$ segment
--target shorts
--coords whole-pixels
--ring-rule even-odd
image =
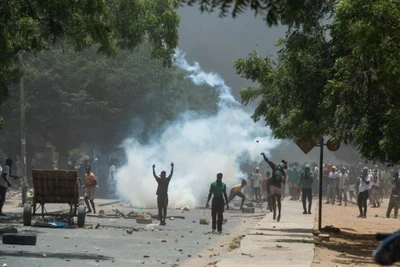
[[[271,185],[270,188],[270,195],[274,195],[274,194],[278,195],[282,195],[282,188],[280,187],[276,187],[278,186]]]
[[[97,188],[95,187],[86,187],[85,194],[85,198],[88,198],[90,200],[94,200],[96,196],[96,194]]]

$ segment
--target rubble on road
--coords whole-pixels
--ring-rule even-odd
[[[199,224],[200,223],[202,225],[209,225],[210,223],[209,219],[205,217],[204,217],[200,218]]]
[[[189,206],[186,206],[180,209],[183,211],[190,211],[190,210]]]
[[[139,216],[136,218],[136,222],[139,224],[151,224],[153,221],[152,217],[146,214],[141,215],[143,216]]]

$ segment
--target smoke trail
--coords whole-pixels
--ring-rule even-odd
[[[218,110],[217,114],[206,117],[200,114],[186,113],[181,114],[177,120],[167,126],[160,135],[160,138],[147,144],[141,144],[134,139],[129,139],[123,144],[127,155],[127,164],[120,169],[117,174],[117,189],[120,196],[133,204],[148,207],[156,207],[156,193],[157,184],[153,178],[151,165],[155,162],[157,174],[166,169],[168,176],[171,160],[175,163],[174,174],[170,184],[169,191],[170,207],[194,206],[204,204],[200,203],[207,195],[210,183],[214,181],[218,172],[222,172],[224,176],[223,180],[229,188],[247,175],[241,173],[239,166],[241,158],[246,157],[251,160],[260,160],[261,151],[267,152],[278,146],[280,141],[271,138],[269,129],[261,123],[255,123],[251,120],[250,116],[232,96],[231,89],[217,73],[205,73],[196,61],[192,66],[185,60],[185,55],[182,51],[176,50],[176,66],[188,73],[187,77],[193,81],[196,85],[207,84],[213,87],[219,94]]]

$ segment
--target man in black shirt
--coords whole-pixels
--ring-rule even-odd
[[[157,197],[157,201],[159,213],[159,218],[161,226],[162,225],[166,225],[165,221],[167,216],[168,196],[168,189],[169,183],[173,175],[174,163],[171,163],[171,171],[170,175],[166,178],[166,172],[164,171],[161,172],[160,177],[157,176],[155,172],[155,164],[152,166],[153,170],[153,175],[156,180],[158,184],[157,192],[156,193]]]
[[[399,174],[400,173],[396,172],[393,174],[392,187],[393,188],[391,193],[389,205],[387,211],[387,215],[386,213],[387,218],[390,218],[390,214],[393,208],[394,208],[394,218],[397,218],[398,214],[398,210],[400,205],[400,185]]]

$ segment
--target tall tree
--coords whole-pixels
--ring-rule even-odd
[[[72,48],[56,49],[28,57],[26,64],[26,88],[28,141],[39,139],[50,142],[59,151],[60,161],[60,168],[65,168],[67,152],[83,143],[87,143],[90,147],[101,150],[101,154],[108,154],[111,150],[120,145],[123,140],[134,132],[138,138],[145,141],[148,136],[156,131],[166,122],[175,118],[177,114],[186,110],[196,110],[211,111],[216,109],[217,95],[212,88],[204,86],[199,88],[185,78],[184,74],[174,68],[164,68],[161,60],[153,59],[151,55],[152,51],[147,45],[142,44],[135,53],[123,51],[113,58],[99,56],[94,48],[77,53]],[[6,118],[6,126],[3,131],[18,131],[18,125],[13,124],[14,118],[18,121],[18,110],[19,106],[14,103],[20,99],[15,94],[5,105],[7,113],[3,113]],[[139,124],[138,120],[144,123]]]
[[[329,135],[337,140],[355,146],[366,159],[396,164],[400,162],[399,137],[397,133],[400,128],[399,69],[400,7],[400,1],[367,0],[369,1],[357,0],[353,1],[341,1],[337,4],[334,16],[331,23],[326,25],[322,22],[303,27],[289,29],[285,40],[280,42],[282,46],[276,62],[252,53],[245,59],[238,59],[235,64],[239,74],[260,84],[258,88],[247,88],[241,92],[242,100],[246,103],[261,97],[261,101],[255,111],[252,119],[264,118],[277,137],[294,139],[309,136],[317,140],[322,136]]]
[[[22,52],[30,53],[49,49],[61,43],[68,43],[75,49],[79,51],[93,45],[97,45],[98,51],[108,55],[116,55],[118,49],[120,48],[132,51],[145,41],[151,48],[151,55],[155,58],[161,59],[165,65],[170,66],[172,62],[174,50],[178,43],[178,33],[179,17],[176,11],[178,4],[177,0],[112,0],[95,0],[81,1],[59,0],[46,1],[40,0],[8,0],[0,2],[0,104],[8,95],[7,86],[18,80],[21,74],[20,64],[17,59],[17,55]]]

